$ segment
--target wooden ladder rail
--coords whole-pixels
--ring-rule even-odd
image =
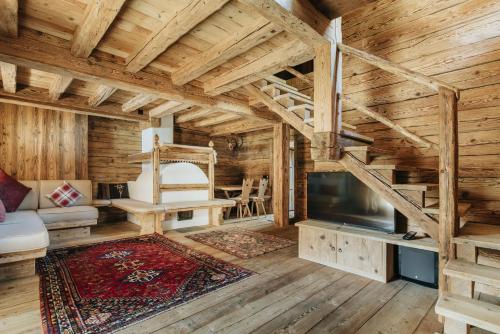
[[[378,68],[403,77],[407,80],[421,84],[435,91],[439,96],[439,236],[438,240],[439,252],[439,293],[449,290],[447,278],[443,271],[448,260],[456,258],[456,247],[451,241],[458,233],[460,226],[458,207],[458,127],[457,102],[460,97],[460,90],[456,87],[437,79],[419,73],[384,59],[341,43],[337,43],[337,49],[342,53],[354,56]]]

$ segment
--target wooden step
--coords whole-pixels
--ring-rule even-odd
[[[422,211],[427,214],[439,214],[439,204],[437,203],[423,208],[422,207]],[[466,212],[470,209],[471,205],[470,203],[460,202],[459,201],[458,206],[459,216],[461,217],[465,215]]]
[[[500,226],[496,225],[483,224],[473,223],[467,223],[460,231],[458,236],[452,239],[453,242],[459,244],[472,245],[478,247],[492,249],[496,250],[500,250]]]
[[[419,171],[424,169],[412,166],[405,166],[394,164],[385,164],[381,165],[375,164],[370,164],[365,167],[369,170],[386,170],[407,171]]]
[[[448,262],[444,268],[444,272],[447,276],[454,277],[465,280],[477,282],[493,286],[500,287],[500,269],[493,267],[460,260],[453,259]]]
[[[292,106],[286,109],[289,111],[293,112],[297,110],[306,109],[312,111],[313,111],[314,107],[313,105],[309,104],[297,104],[293,106]]]
[[[374,140],[373,138],[366,136],[360,134],[349,130],[343,129],[341,131],[341,136],[356,140],[370,144],[373,144]]]
[[[272,83],[270,84],[265,86],[261,88],[261,91],[265,92],[276,89],[277,90],[291,93],[303,96],[310,99],[310,97],[299,92],[296,88],[292,86],[274,83]]]
[[[266,80],[273,83],[285,84],[286,86],[286,80],[279,78],[273,75],[269,76],[264,79]]]
[[[435,190],[439,189],[439,184],[427,183],[416,183],[414,184],[393,184],[391,187],[396,190],[402,190],[419,191],[423,191],[421,192]]]
[[[302,104],[308,104],[313,105],[313,101],[308,97],[304,97],[294,93],[285,93],[274,97],[273,99],[278,102],[284,100],[291,99],[291,100],[300,102]]]
[[[500,306],[457,295],[445,292],[440,297],[435,307],[436,313],[445,317],[453,319],[489,331],[496,333],[500,333]]]
[[[385,149],[379,148],[372,146],[347,146],[349,147],[345,147],[342,149],[346,152],[368,152],[372,155],[389,155],[393,154],[393,152]]]

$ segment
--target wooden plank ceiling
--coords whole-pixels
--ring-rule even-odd
[[[276,123],[277,117],[263,106],[249,104],[249,98],[242,86],[268,75],[312,59],[315,53],[311,46],[284,29],[283,25],[272,22],[244,0],[184,0],[75,0],[55,1],[33,0],[20,1],[10,0],[0,2],[0,67],[3,90],[0,91],[0,102],[20,104],[128,120],[143,121],[176,113],[176,123],[217,134],[269,127]]]

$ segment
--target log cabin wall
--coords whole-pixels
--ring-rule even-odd
[[[88,116],[24,106],[0,103],[0,167],[15,178],[23,180],[64,179],[88,179],[87,154],[87,134],[88,130],[87,117]]]
[[[139,153],[141,152],[141,130],[140,123],[127,121],[90,116],[89,121],[88,146],[89,146],[89,178],[93,183],[94,196],[97,196],[97,184],[100,182],[125,182],[135,180],[141,172],[141,166],[132,165],[127,162],[128,155]]]
[[[441,1],[381,0],[343,16],[343,43],[376,55],[411,69],[439,79],[456,86],[461,90],[459,105],[459,187],[462,199],[472,202],[473,206],[466,219],[471,221],[497,223],[500,217],[500,38],[500,3],[496,0],[445,0]],[[353,100],[376,110],[410,131],[434,143],[438,143],[438,97],[423,86],[406,81],[399,77],[373,67],[353,57],[345,56],[343,66],[343,92]],[[400,164],[438,168],[438,151],[421,148],[404,138],[398,133],[354,110],[344,110],[343,120],[356,126],[359,133],[375,138],[375,146],[395,150]],[[311,94],[311,89],[294,79],[306,94]]]

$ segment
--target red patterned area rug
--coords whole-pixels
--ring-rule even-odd
[[[199,252],[159,235],[152,235],[48,251],[47,257],[37,260],[37,270],[40,276],[40,293],[42,322],[45,333],[72,333],[79,334],[110,333],[223,287],[253,275],[250,271]]]
[[[294,245],[296,242],[291,240],[285,239],[275,236],[238,228],[232,228],[234,229],[221,230],[189,235],[186,235],[186,237],[196,241],[244,259],[255,257],[267,253]]]

